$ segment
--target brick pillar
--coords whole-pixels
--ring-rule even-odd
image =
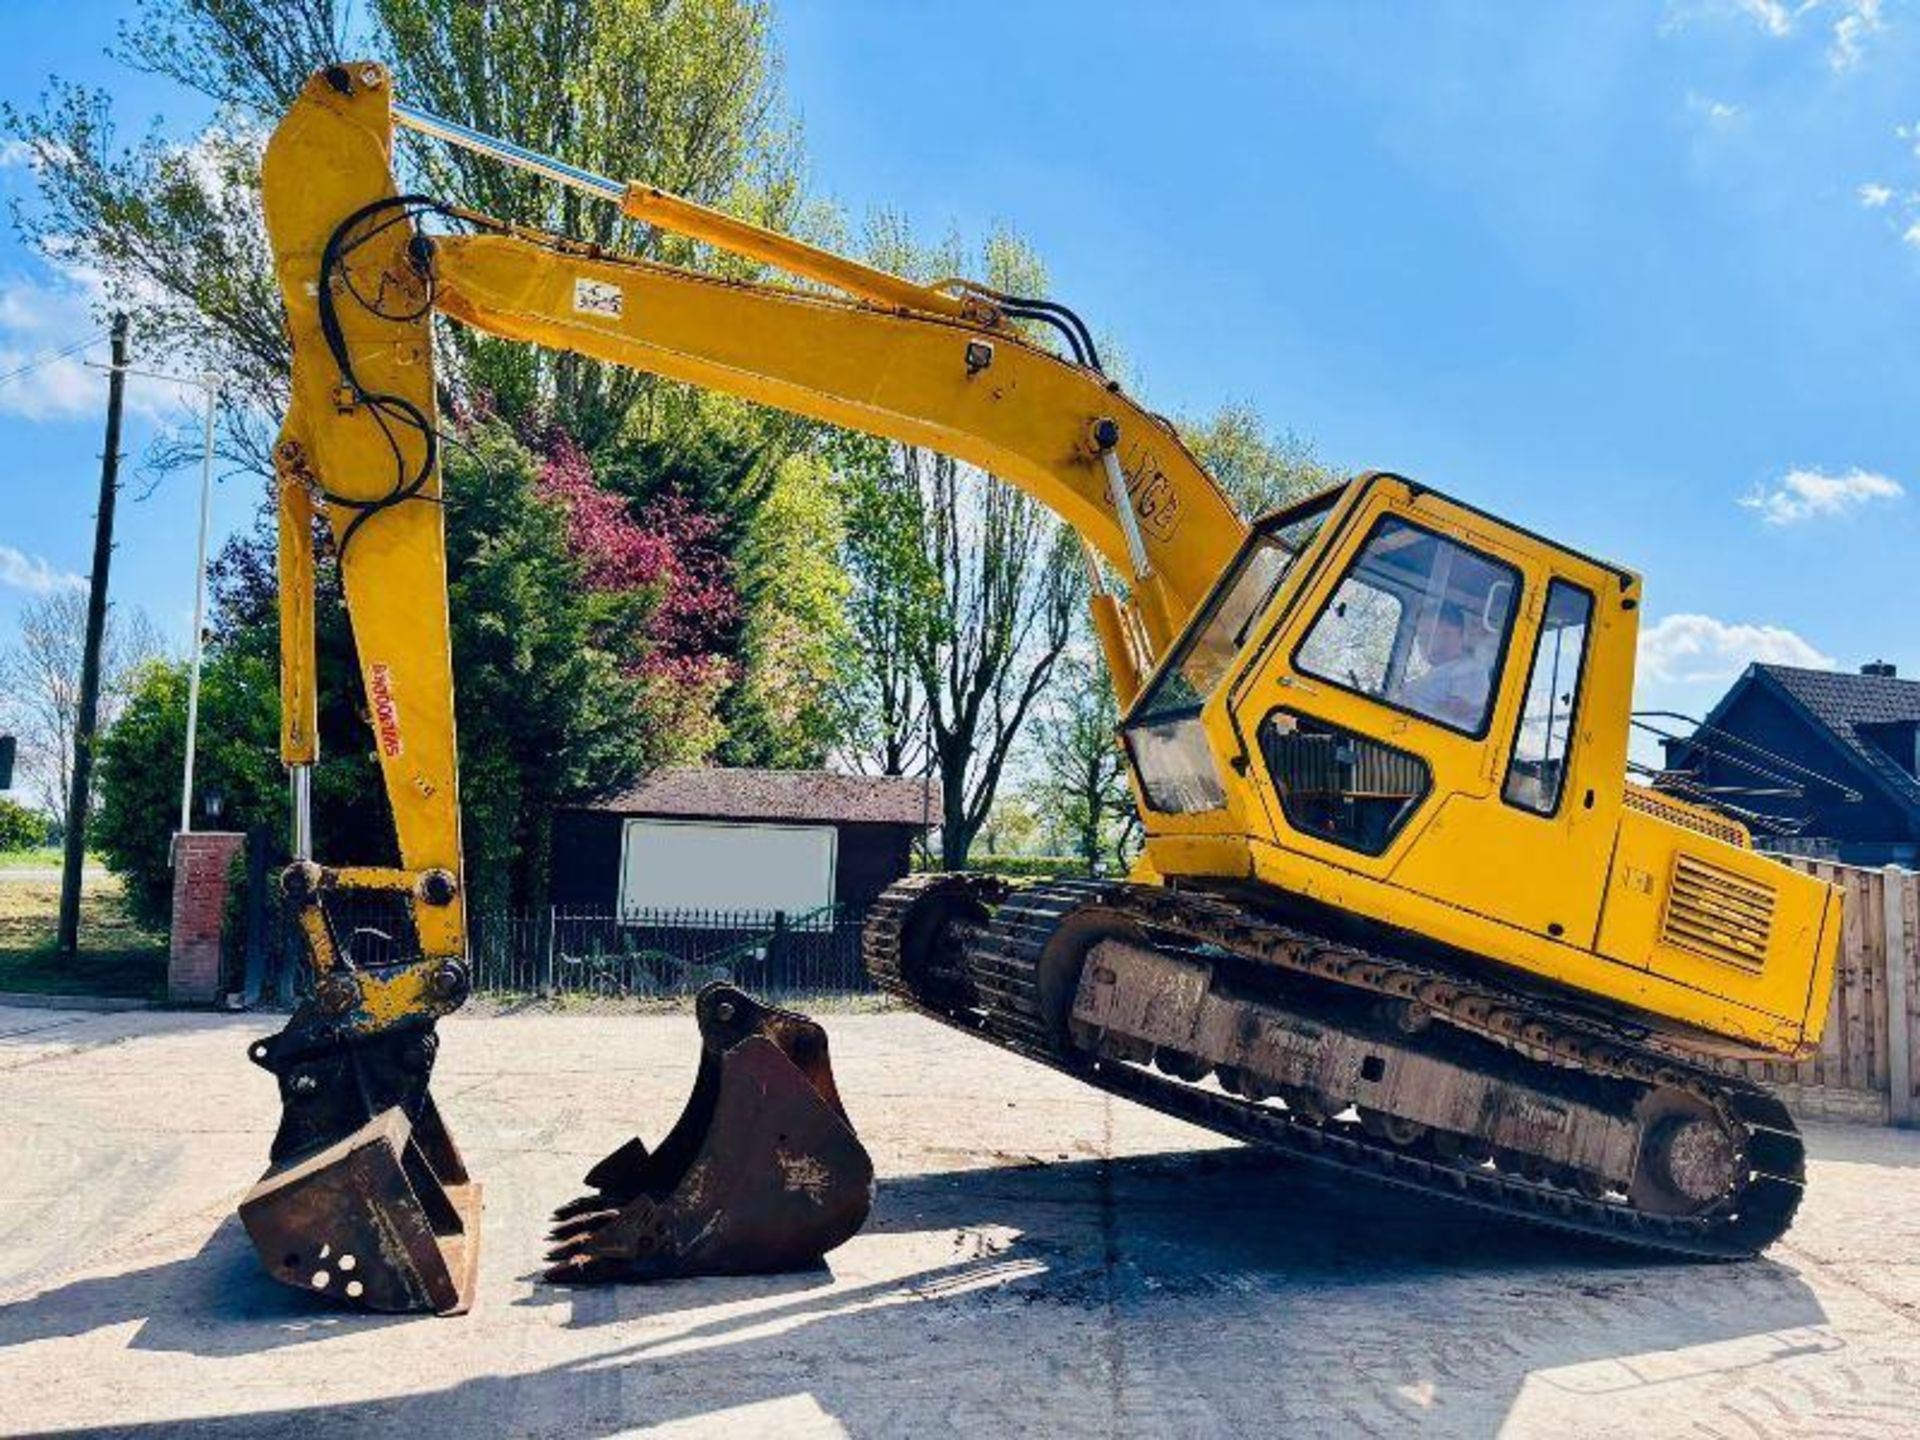
[[[222,931],[234,863],[245,842],[245,835],[233,832],[197,832],[175,836],[174,891],[167,995],[174,1003],[211,1004],[219,1000],[222,962]]]

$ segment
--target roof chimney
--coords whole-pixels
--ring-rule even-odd
[[[1897,674],[1897,669],[1894,663],[1876,659],[1861,666],[1861,675],[1885,678],[1895,678]]]

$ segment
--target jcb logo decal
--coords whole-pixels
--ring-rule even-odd
[[[385,663],[375,662],[370,666],[370,700],[374,727],[380,751],[385,758],[392,759],[401,756],[403,748],[397,706],[393,694],[390,668]]]
[[[1178,524],[1180,516],[1180,498],[1174,486],[1147,454],[1141,456],[1127,480],[1127,486],[1134,509],[1144,532],[1163,542],[1171,538]]]
[[[618,285],[585,277],[576,277],[574,285],[573,306],[575,312],[610,319],[621,319],[624,307],[624,293]]]

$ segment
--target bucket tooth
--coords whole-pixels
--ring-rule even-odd
[[[591,1192],[557,1209],[548,1280],[564,1283],[659,1279],[677,1276],[774,1273],[811,1267],[860,1228],[870,1210],[873,1186],[872,1162],[845,1115],[833,1080],[825,1031],[805,1016],[763,1005],[731,985],[712,984],[696,998],[703,1050],[691,1100],[667,1138],[652,1152],[637,1138],[616,1149],[587,1174]]]

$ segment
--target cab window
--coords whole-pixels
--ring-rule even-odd
[[[1564,581],[1554,579],[1549,586],[1541,628],[1530,667],[1525,702],[1519,718],[1502,796],[1508,803],[1544,816],[1555,814],[1563,791],[1593,606],[1591,594]]]
[[[1293,657],[1297,671],[1477,738],[1486,734],[1520,587],[1519,571],[1507,563],[1400,518],[1382,517]]]
[[[1320,529],[1339,494],[1337,490],[1282,515],[1252,536],[1145,694],[1134,707],[1121,731],[1146,803],[1159,813],[1195,813],[1218,809],[1225,805],[1225,791],[1199,715],[1206,701],[1222,680],[1299,557]]]
[[[1216,687],[1299,556],[1323,524],[1337,491],[1307,513],[1255,534],[1243,548],[1200,619],[1191,628],[1132,718],[1145,719],[1198,709]]]

